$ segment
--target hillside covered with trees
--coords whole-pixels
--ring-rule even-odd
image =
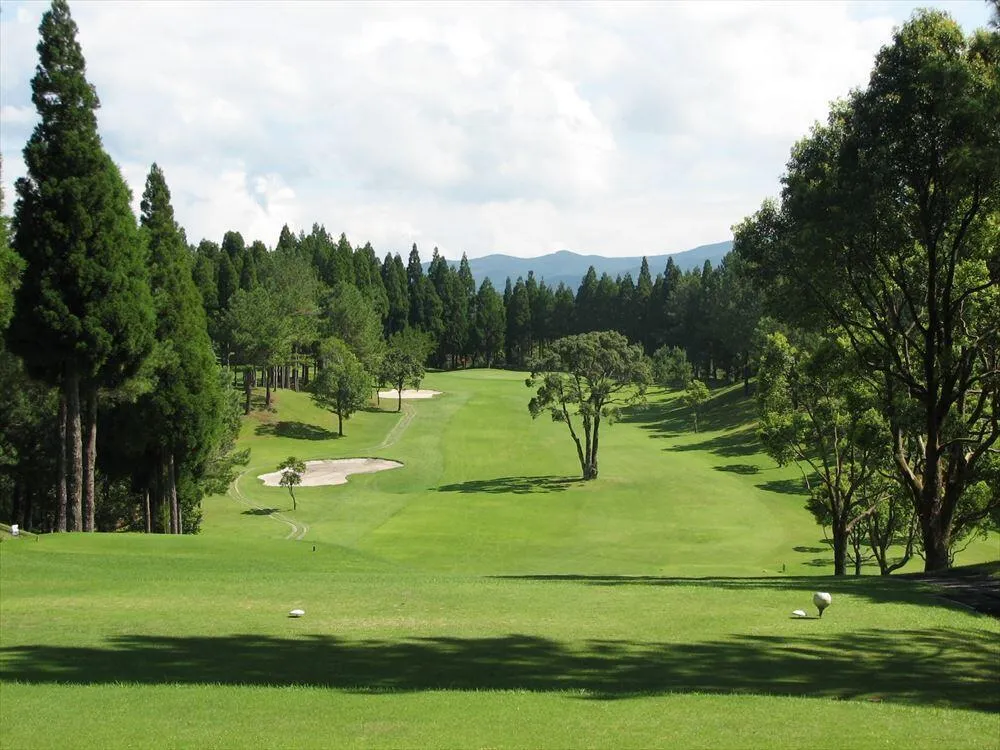
[[[890,547],[925,556],[927,570],[944,570],[960,540],[1000,523],[1000,29],[981,30],[967,38],[945,13],[918,12],[879,54],[868,87],[834,104],[828,118],[794,146],[778,197],[735,226],[735,248],[720,262],[682,271],[669,256],[661,269],[643,259],[637,275],[586,272],[577,284],[548,284],[530,271],[500,285],[475,280],[467,257],[452,265],[435,248],[381,249],[315,222],[307,232],[285,226],[278,237],[246,238],[237,229],[192,244],[173,214],[167,173],[151,164],[137,219],[130,207],[130,190],[101,142],[95,114],[98,104],[66,0],[54,0],[41,25],[38,69],[32,84],[39,122],[24,151],[28,174],[17,182],[11,226],[0,225],[0,323],[5,329],[0,365],[8,395],[0,404],[0,517],[38,531],[137,531],[190,534],[199,530],[201,497],[224,491],[244,457],[234,450],[241,414],[270,407],[275,389],[311,390],[332,409],[358,409],[357,389],[404,385],[424,368],[506,367],[519,370],[558,369],[569,337],[599,331],[625,338],[663,387],[741,382],[759,404],[761,441],[776,461],[801,465],[816,519],[832,529],[837,573],[846,573],[851,549],[870,548],[886,573],[894,568]]]

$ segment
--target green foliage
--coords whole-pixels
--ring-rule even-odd
[[[885,439],[886,426],[878,408],[877,392],[858,370],[848,343],[831,337],[801,336],[796,347],[781,332],[767,335],[761,359],[758,399],[760,417],[759,436],[769,455],[781,465],[792,462],[800,466],[811,494],[810,508],[820,523],[831,524],[835,574],[845,575],[849,541],[854,533],[862,533],[864,520],[881,509],[876,536],[894,541],[908,526],[909,517],[896,507],[896,488],[882,477],[891,470]],[[885,543],[879,550],[884,558]]]
[[[706,385],[702,381],[693,379],[688,382],[682,397],[684,405],[691,409],[693,418],[694,431],[698,433],[698,416],[700,408],[709,399],[709,391]]]
[[[276,469],[281,472],[279,485],[287,488],[293,502],[293,510],[297,510],[297,506],[294,494],[294,487],[300,485],[302,481],[302,475],[306,469],[305,462],[298,459],[293,456],[285,459]]]
[[[19,282],[20,273],[23,267],[23,262],[10,245],[10,240],[8,228],[8,218],[3,215],[4,199],[2,185],[0,185],[0,334],[6,328],[13,311],[13,294]],[[0,173],[2,173],[2,158],[0,158]]]
[[[651,378],[648,363],[640,346],[630,344],[624,336],[614,331],[601,331],[571,336],[555,341],[547,351],[531,363],[531,375],[525,382],[529,388],[539,388],[527,407],[533,418],[547,412],[554,421],[565,423],[576,446],[584,480],[598,477],[599,430],[602,420],[611,423],[618,417],[621,407],[641,402]],[[573,421],[574,416],[579,418],[583,431],[583,441],[577,434]]]
[[[368,404],[371,378],[369,374],[347,344],[337,339],[330,339],[323,343],[322,351],[324,366],[312,384],[312,395],[318,405],[337,414],[338,418],[338,435],[343,435],[343,421]]]
[[[385,349],[385,342],[382,335],[382,321],[371,300],[352,284],[338,283],[325,297],[322,304],[321,332],[324,338],[337,338],[345,342],[364,367],[371,372],[376,371]]]
[[[415,329],[408,328],[390,336],[387,349],[380,363],[376,375],[379,383],[391,385],[397,392],[397,411],[401,411],[403,389],[407,384],[418,389],[425,373],[424,363],[435,345],[428,335]]]
[[[849,341],[865,372],[880,391],[880,406],[889,420],[884,441],[893,446],[897,478],[917,510],[928,571],[947,568],[951,533],[962,533],[956,522],[979,523],[991,510],[965,517],[957,511],[980,463],[1000,440],[995,401],[1000,384],[995,377],[1000,346],[1000,275],[996,274],[1000,239],[1000,34],[982,32],[965,39],[958,25],[941,11],[918,11],[879,54],[868,87],[833,106],[827,121],[793,148],[780,203],[769,203],[735,230],[735,248],[768,288],[772,312],[788,321],[820,331],[833,324]]]
[[[95,91],[85,78],[85,63],[66,0],[55,0],[40,24],[39,64],[32,82],[32,99],[41,118],[23,152],[28,175],[16,181],[17,200],[14,215],[14,247],[26,263],[8,338],[11,349],[23,357],[31,372],[56,384],[68,370],[90,381],[114,387],[136,372],[152,346],[152,306],[148,286],[145,255],[130,204],[131,195],[116,166],[104,150],[97,129],[95,110],[99,106]]]
[[[491,367],[503,354],[505,347],[506,313],[501,295],[497,293],[488,277],[483,281],[476,296],[475,313],[475,321],[471,336],[475,350],[481,354],[485,360],[487,367]]]
[[[693,379],[693,370],[685,351],[679,347],[672,347],[662,346],[652,355],[653,378],[655,382],[663,386],[677,390],[684,388]]]

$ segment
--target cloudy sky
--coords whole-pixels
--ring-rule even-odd
[[[875,53],[918,5],[946,8],[968,31],[987,23],[986,2],[802,2],[506,3],[236,2],[99,1],[70,3],[92,81],[103,103],[98,118],[105,145],[138,197],[153,160],[165,170],[179,221],[191,240],[219,239],[230,228],[273,246],[282,225],[308,230],[315,221],[359,244],[371,240],[378,253],[406,251],[414,241],[428,258],[436,245],[448,259],[501,252],[526,258],[562,249],[612,256],[666,253],[731,238],[730,227],[775,192],[791,144],[827,113],[829,102],[866,82]],[[38,23],[48,3],[1,1],[0,6],[0,142],[7,213],[13,208],[13,182],[25,170],[19,155],[37,119],[30,98]]]

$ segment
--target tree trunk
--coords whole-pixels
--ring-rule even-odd
[[[171,533],[176,534],[182,534],[182,522],[177,492],[175,464],[174,455],[172,451],[167,455],[167,479],[168,495],[167,499],[170,505],[171,511]]]
[[[292,389],[297,392],[299,391],[299,365],[297,362],[292,369]]]
[[[839,522],[835,518],[832,528],[834,559],[834,576],[842,576],[846,575],[846,562],[847,554],[848,536],[843,524]]]
[[[244,414],[249,416],[251,409],[251,405],[252,385],[253,377],[251,368],[244,369],[244,381],[245,397]]]
[[[85,388],[83,403],[84,453],[83,475],[84,479],[83,498],[83,530],[89,532],[95,531],[96,479],[97,425],[97,416],[98,398],[96,385],[88,384]]]
[[[65,392],[61,392],[59,402],[59,416],[58,420],[59,438],[59,446],[57,456],[57,514],[55,532],[67,532],[67,426],[67,405]]]
[[[265,368],[264,378],[265,380],[265,408],[269,409],[271,405],[271,394],[272,376],[273,368]]]
[[[304,386],[308,384],[309,380],[309,364],[302,364],[302,385]]]
[[[163,529],[161,522],[162,512],[162,469],[160,456],[156,457],[154,475],[151,482],[151,496],[152,500],[151,517],[151,527],[152,533],[162,533]]]
[[[341,413],[339,411],[337,412],[338,418],[338,432],[339,436],[343,436],[343,421]]]
[[[148,486],[144,494],[144,503],[145,525],[145,533],[150,534],[152,529],[151,523],[150,502],[150,494]]]
[[[83,456],[79,387],[79,378],[75,372],[69,372],[64,380],[65,397],[67,409],[67,429],[66,433],[68,466],[67,467],[67,529],[71,531],[80,531],[82,527]]]
[[[922,525],[922,533],[925,561],[924,571],[928,573],[945,571],[951,567],[950,552],[950,529],[942,527],[936,516],[929,519],[921,519]]]
[[[593,435],[591,447],[590,470],[590,479],[596,479],[599,473],[598,460],[599,431],[600,421],[600,416],[598,412],[594,419],[593,426]]]

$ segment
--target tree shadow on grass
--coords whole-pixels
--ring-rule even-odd
[[[281,510],[278,508],[253,508],[242,511],[241,515],[260,516],[268,516]]]
[[[561,477],[549,475],[545,476],[502,477],[482,480],[473,480],[440,486],[435,489],[440,492],[480,493],[501,494],[525,494],[559,492],[563,492],[573,485],[584,481],[578,477]]]
[[[533,574],[492,576],[499,579],[606,587],[635,586],[697,588],[709,588],[714,592],[729,590],[743,592],[751,590],[782,591],[809,598],[817,590],[829,591],[835,598],[840,594],[862,598],[877,604],[895,603],[922,606],[954,606],[940,595],[933,581],[928,582],[908,580],[901,576],[773,576],[749,578],[716,576],[710,577],[677,577],[572,574]],[[828,566],[832,571],[832,552],[829,558],[815,558],[815,564]]]
[[[152,635],[115,636],[100,647],[28,645],[0,649],[4,679],[29,683],[92,684],[191,684],[313,686],[358,692],[471,691],[571,691],[584,699],[611,699],[682,692],[725,694],[762,693],[842,699],[874,699],[903,704],[945,706],[996,713],[1000,688],[995,644],[989,631],[941,628],[910,629],[892,632],[867,628],[833,635],[820,631],[823,621],[804,622],[800,635],[735,635],[722,639],[682,643],[613,639],[566,642],[525,634],[473,638],[427,637],[387,640],[350,640],[325,634],[308,633],[291,637],[244,635],[212,637],[179,637]]]
[[[672,446],[666,450],[681,452],[696,451],[707,451],[723,457],[731,458],[758,454],[761,450],[761,446],[753,429],[749,428],[721,435],[699,442]]]
[[[757,417],[754,400],[743,396],[742,387],[729,387],[713,391],[713,396],[699,409],[698,424],[702,431],[719,431],[730,430],[752,423]],[[668,401],[635,405],[622,410],[620,421],[637,425],[652,432],[657,437],[666,437],[693,431],[693,418],[690,408],[682,405],[676,397]]]
[[[758,466],[751,464],[730,464],[723,466],[713,466],[714,470],[724,472],[734,473],[742,475],[751,475],[759,473],[760,469]]]
[[[279,421],[277,422],[259,424],[255,429],[255,434],[259,436],[264,435],[296,439],[305,440],[334,440],[340,437],[338,433],[315,425],[294,421]]]
[[[774,480],[756,485],[759,488],[767,491],[784,494],[801,495],[805,496],[809,494],[802,479],[800,478],[789,478],[787,479]]]

